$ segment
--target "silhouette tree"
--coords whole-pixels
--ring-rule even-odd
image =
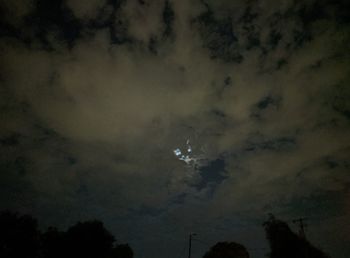
[[[16,213],[8,211],[4,211],[0,213],[0,257],[5,258],[31,258],[38,257],[39,253],[40,243],[40,234],[37,227],[37,221],[29,215],[23,215],[21,216]]]
[[[80,222],[68,229],[67,233],[66,231],[64,242],[66,253],[65,257],[70,258],[84,257],[85,258],[104,258],[110,256],[113,246],[115,240],[112,234],[105,229],[103,223],[99,221],[95,220],[94,221]]]
[[[51,227],[50,226],[46,232],[42,234],[41,238],[42,246],[42,254],[44,258],[58,258],[65,257],[65,233],[63,232],[58,231],[57,228]]]
[[[96,220],[84,222],[79,222],[70,228],[65,232],[53,227],[49,227],[46,232],[40,233],[36,220],[30,216],[26,215],[19,215],[16,213],[8,211],[4,211],[0,213],[0,258],[95,258],[133,258],[133,252],[131,248],[128,244],[114,244],[115,240],[114,236],[105,228],[102,222]]]
[[[122,245],[115,244],[113,247],[114,238],[103,226],[102,222],[94,220],[96,221],[80,222],[68,229],[68,232],[61,232],[51,226],[46,232],[42,234],[42,250],[43,258],[52,258],[71,257],[77,258],[81,257],[100,258],[133,258],[133,252],[128,244],[120,244]]]
[[[240,244],[232,242],[219,242],[213,246],[208,252],[207,251],[203,257],[204,258],[249,258],[249,254],[244,246]]]
[[[308,241],[303,238],[299,237],[298,235],[291,231],[287,223],[277,219],[271,214],[270,217],[263,225],[265,229],[266,235],[271,249],[270,258],[327,258],[328,256],[318,249],[311,245]]]
[[[111,256],[110,258],[133,258],[133,252],[129,245],[127,244],[120,244],[115,246],[112,251]]]

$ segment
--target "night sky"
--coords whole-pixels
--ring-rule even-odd
[[[295,1],[253,0],[249,1],[209,0],[20,0],[14,1],[0,0],[0,210],[8,209],[34,215],[43,229],[51,225],[64,229],[80,220],[100,219],[121,243],[130,243],[136,258],[185,258],[189,232],[196,232],[198,241],[193,242],[193,257],[199,258],[218,241],[235,241],[246,246],[252,258],[262,258],[269,250],[262,224],[270,213],[289,223],[294,232],[299,229],[291,220],[308,216],[306,237],[334,258],[349,258],[350,253],[350,25],[348,1],[315,0]],[[185,150],[188,139],[194,156],[200,159],[188,165],[173,154],[176,147]]]

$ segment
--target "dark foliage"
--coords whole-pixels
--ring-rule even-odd
[[[108,256],[113,246],[114,238],[103,226],[102,222],[96,221],[90,221],[88,222],[78,223],[72,227],[68,229],[65,239],[66,241],[66,247],[69,251],[66,257],[84,257],[89,258],[98,257],[102,258]]]
[[[39,253],[40,241],[40,235],[37,226],[37,221],[31,217],[26,215],[20,215],[16,213],[6,211],[0,213],[0,257],[5,258],[32,258],[37,257]]]
[[[133,256],[133,252],[131,248],[128,244],[120,244],[122,245],[118,245],[113,248],[110,258],[132,258]]]
[[[280,220],[275,219],[271,214],[269,220],[264,223],[265,232],[271,248],[270,258],[327,258],[328,256],[318,249],[313,246],[305,239],[299,236],[290,230],[288,224]]]
[[[56,228],[50,227],[46,232],[42,234],[42,239],[41,237],[42,243],[42,251],[43,257],[48,258],[57,258],[64,257],[65,255],[65,235],[64,233],[57,230]]]
[[[249,254],[244,246],[240,244],[232,242],[220,242],[211,247],[211,249],[202,257],[205,258],[249,258]]]
[[[66,232],[60,231],[55,228],[51,227],[44,233],[39,232],[36,220],[30,216],[26,215],[21,216],[16,213],[6,211],[0,213],[0,257],[3,258],[95,258],[133,258],[133,252],[128,244],[115,244],[115,238],[104,226],[102,222],[95,220],[94,221],[80,222],[69,228]]]

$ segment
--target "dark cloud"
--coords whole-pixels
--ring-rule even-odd
[[[201,177],[199,182],[195,184],[195,186],[199,191],[209,186],[210,187],[214,187],[218,184],[219,184],[226,178],[225,173],[225,160],[223,159],[218,158],[218,159],[212,161],[208,164],[205,166],[200,168],[199,171],[200,177]]]
[[[219,19],[215,18],[212,10],[207,6],[208,10],[199,16],[194,22],[195,24],[198,23],[199,30],[202,38],[204,47],[209,49],[211,58],[218,58],[224,61],[229,62],[241,62],[243,58],[239,51],[238,44],[237,45],[238,39],[233,30],[232,21],[231,17],[226,17]]]

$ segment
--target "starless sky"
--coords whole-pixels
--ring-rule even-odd
[[[131,243],[137,258],[183,258],[189,232],[196,232],[200,241],[193,244],[194,257],[199,257],[219,240],[235,241],[245,245],[253,258],[262,258],[268,249],[261,224],[270,212],[287,221],[300,217],[309,217],[307,238],[335,258],[350,257],[350,163],[350,86],[350,49],[348,1],[315,0],[295,1],[253,0],[249,1],[209,0],[51,0],[0,0],[0,170],[0,209],[9,209],[31,214],[38,218],[43,227],[55,225],[63,229],[79,220],[100,219],[119,241]],[[206,160],[202,167],[192,168],[176,158],[172,150],[178,147],[183,148],[189,138],[194,153],[203,155]],[[298,227],[290,223],[294,231]]]

